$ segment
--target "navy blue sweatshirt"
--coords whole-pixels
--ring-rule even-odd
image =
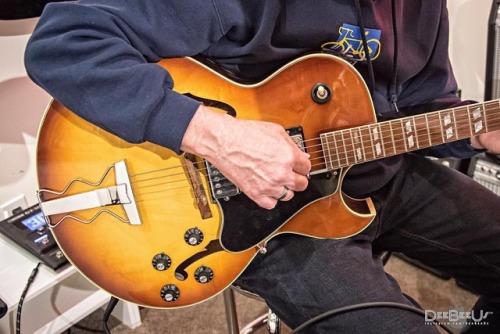
[[[440,109],[461,103],[456,95],[457,86],[448,59],[448,16],[445,0],[396,1],[396,11],[391,10],[391,0],[362,0],[360,16],[353,0],[317,0],[313,2],[294,0],[83,0],[74,2],[48,4],[27,46],[25,62],[30,77],[50,94],[82,117],[130,142],[137,143],[149,141],[179,152],[184,133],[199,103],[171,90],[174,84],[167,71],[154,64],[162,58],[203,55],[247,78],[261,78],[297,56],[323,48],[338,49],[343,36],[359,40],[363,30],[370,42],[374,82],[370,78],[368,63],[358,49],[351,48],[349,57],[361,59],[355,66],[373,88],[372,96],[378,116],[392,118]],[[398,171],[401,157],[392,157],[352,167],[343,188],[353,195],[367,194],[385,184]],[[463,140],[425,150],[427,155],[469,157],[477,153]],[[404,113],[395,111],[394,102]],[[364,30],[359,27],[362,19]],[[398,58],[396,69],[395,50]]]

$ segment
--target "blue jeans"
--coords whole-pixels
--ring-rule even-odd
[[[500,198],[484,188],[467,176],[417,155],[408,154],[400,171],[390,183],[382,189],[370,195],[377,209],[377,217],[365,231],[353,237],[340,240],[328,240],[311,238],[288,234],[277,236],[269,242],[266,254],[257,256],[235,284],[261,295],[277,315],[289,326],[294,328],[306,321],[328,310],[366,302],[396,302],[415,306],[415,301],[403,294],[397,282],[385,271],[380,259],[373,255],[383,251],[399,252],[450,275],[483,296],[482,311],[489,307],[493,314],[488,319],[493,325],[480,327],[480,333],[498,333],[500,324],[494,324],[500,317]],[[426,324],[423,317],[408,311],[390,308],[376,308],[351,312],[328,318],[307,329],[304,333],[438,333],[434,326]]]

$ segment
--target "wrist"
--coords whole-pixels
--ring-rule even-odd
[[[201,105],[200,105],[190,122],[183,137],[181,144],[181,150],[187,152],[195,154],[205,158],[209,157],[219,150],[217,148],[220,144],[220,135],[222,135],[225,127],[224,125],[231,118],[226,115],[209,109]]]

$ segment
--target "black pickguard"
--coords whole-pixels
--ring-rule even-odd
[[[222,200],[219,202],[223,213],[224,224],[221,234],[221,244],[229,251],[237,252],[246,250],[258,244],[272,234],[294,215],[307,205],[320,198],[333,194],[337,189],[338,181],[338,177],[334,177],[331,172],[327,172],[311,176],[308,187],[304,192],[297,192],[291,201],[281,202],[272,210],[267,210],[260,207],[242,193],[236,196],[230,198],[227,202]]]

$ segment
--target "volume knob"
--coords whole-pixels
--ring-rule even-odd
[[[185,232],[184,237],[184,238],[188,245],[194,246],[198,245],[202,242],[204,237],[203,232],[196,227],[192,228],[191,228]]]
[[[174,284],[166,284],[161,290],[160,294],[162,299],[168,302],[173,302],[177,300],[179,298],[180,292],[176,285]]]
[[[171,265],[171,260],[169,256],[164,253],[160,253],[156,255],[155,255],[152,261],[152,264],[155,269],[159,271],[163,271],[168,269]]]
[[[211,268],[204,266],[200,266],[202,267],[197,268],[194,274],[195,280],[203,284],[210,282],[213,278],[214,273],[213,272]]]

